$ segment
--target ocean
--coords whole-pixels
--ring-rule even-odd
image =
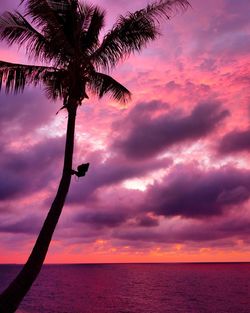
[[[199,264],[99,264],[65,265],[45,265],[33,287],[21,305],[20,312],[25,313],[250,313],[250,263],[217,263]],[[0,265],[0,292],[22,267],[15,265]]]

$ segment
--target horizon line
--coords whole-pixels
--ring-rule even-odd
[[[196,261],[192,262],[188,261],[187,262],[183,261],[184,262],[84,262],[78,263],[80,262],[74,263],[44,263],[44,266],[49,265],[125,265],[132,264],[130,265],[137,264],[250,264],[250,261]],[[0,263],[0,267],[2,265],[25,265],[25,263]]]

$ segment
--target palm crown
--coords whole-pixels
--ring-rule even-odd
[[[95,5],[82,4],[76,0],[22,0],[25,4],[25,16],[17,11],[13,13],[7,12],[0,18],[0,38],[11,44],[17,44],[22,47],[25,43],[28,56],[44,65],[32,65],[16,64],[0,61],[0,87],[4,81],[7,92],[22,92],[26,84],[34,84],[43,83],[48,96],[54,99],[63,98],[65,107],[69,104],[69,99],[73,98],[79,105],[84,98],[88,98],[87,94],[90,89],[100,97],[108,93],[116,100],[124,102],[130,98],[130,92],[122,85],[110,76],[99,71],[108,72],[121,60],[127,57],[132,53],[140,50],[150,41],[156,38],[159,33],[158,28],[158,18],[163,17],[169,18],[174,11],[188,6],[188,0],[171,0],[154,2],[143,9],[120,17],[110,31],[100,40],[100,32],[104,26],[105,12]]]

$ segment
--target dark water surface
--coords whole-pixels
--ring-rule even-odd
[[[120,264],[86,265],[45,265],[38,279],[20,308],[21,312],[34,313],[250,313],[250,264],[219,264]],[[20,266],[8,265],[0,265],[0,291],[4,288],[14,275],[20,270]]]

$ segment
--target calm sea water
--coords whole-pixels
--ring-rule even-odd
[[[45,265],[37,281],[20,308],[21,312],[34,313],[250,313],[250,264],[116,264],[104,265]],[[0,265],[0,292],[15,275],[20,270],[20,266],[8,265]]]

